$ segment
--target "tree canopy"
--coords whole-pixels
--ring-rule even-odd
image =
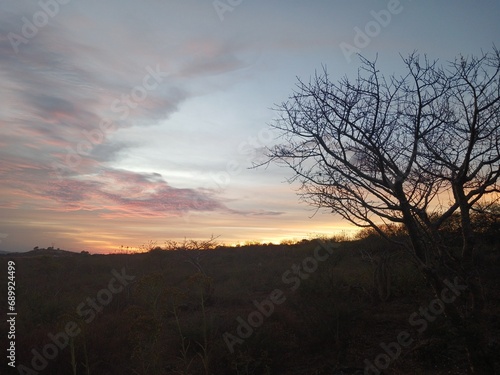
[[[272,125],[281,135],[283,142],[268,150],[270,160],[285,164],[294,171],[292,179],[301,182],[300,194],[305,201],[320,208],[328,208],[358,226],[378,228],[379,224],[391,222],[407,224],[411,221],[437,229],[457,210],[467,211],[486,195],[499,191],[500,161],[500,97],[499,86],[500,54],[497,49],[480,57],[460,57],[444,66],[414,53],[403,60],[407,73],[403,75],[386,77],[379,72],[376,63],[361,57],[361,67],[355,80],[344,77],[337,83],[332,82],[325,67],[307,83],[299,80],[296,90],[289,100],[278,106],[279,119]]]

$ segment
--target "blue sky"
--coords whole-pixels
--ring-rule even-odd
[[[149,241],[189,238],[202,239],[218,234],[220,242],[271,241],[335,233],[353,229],[330,212],[317,212],[298,201],[295,186],[285,183],[290,171],[274,166],[255,170],[247,168],[262,159],[263,149],[276,142],[268,126],[276,116],[272,108],[289,97],[298,77],[306,80],[325,64],[333,80],[356,74],[358,59],[345,53],[347,44],[371,60],[378,54],[379,69],[386,74],[400,73],[402,57],[415,50],[445,63],[459,54],[478,54],[498,45],[500,4],[496,1],[310,1],[190,0],[178,1],[156,0],[134,1],[61,0],[23,1],[1,0],[0,7],[0,250],[18,251],[49,245],[73,250],[112,251],[121,245],[134,247]],[[358,29],[369,33],[368,38],[356,37]]]

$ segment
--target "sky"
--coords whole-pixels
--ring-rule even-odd
[[[0,0],[0,251],[27,251],[36,246],[105,253],[118,251],[121,246],[135,248],[152,240],[160,246],[165,240],[207,239],[214,234],[221,243],[269,242],[354,232],[354,228],[329,211],[317,211],[298,200],[297,185],[287,183],[292,171],[275,165],[254,169],[249,167],[265,160],[265,148],[279,142],[269,125],[277,118],[275,108],[292,94],[298,78],[307,80],[325,65],[333,81],[356,74],[359,63],[355,51],[372,60],[377,56],[381,72],[388,75],[402,71],[401,57],[415,51],[445,63],[460,54],[467,55],[490,51],[500,36],[500,4],[497,0],[443,1],[264,0],[51,0],[29,1]]]

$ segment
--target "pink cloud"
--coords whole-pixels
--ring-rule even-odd
[[[85,181],[77,177],[52,183],[44,192],[44,196],[60,203],[57,210],[72,211],[76,209],[98,211],[102,217],[152,217],[179,216],[191,211],[203,211],[228,210],[210,191],[202,189],[187,189],[171,187],[158,173],[144,174],[122,170],[110,169],[105,169],[101,173],[90,176],[85,176]]]

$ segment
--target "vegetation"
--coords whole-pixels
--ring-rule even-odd
[[[33,348],[41,354],[45,345],[52,342],[49,335],[63,331],[67,322],[76,321],[81,330],[55,358],[49,360],[41,374],[64,375],[70,374],[101,375],[128,374],[152,375],[181,374],[321,374],[362,373],[366,360],[373,362],[382,351],[381,344],[395,341],[399,331],[407,330],[415,341],[391,362],[383,374],[467,374],[466,343],[456,331],[446,325],[446,319],[440,315],[422,332],[409,323],[409,316],[434,299],[432,287],[419,272],[411,258],[376,233],[365,231],[356,240],[341,242],[315,269],[304,261],[315,257],[320,247],[324,257],[326,239],[278,245],[251,245],[234,248],[215,245],[215,239],[199,242],[170,243],[169,250],[153,245],[148,252],[133,254],[92,255],[75,253],[66,256],[39,254],[0,257],[2,264],[13,258],[16,263],[17,299],[17,363],[32,368]],[[500,264],[498,245],[486,239],[479,241],[478,266],[483,276],[486,301],[483,324],[491,333],[490,351],[498,351],[500,300],[497,275]],[[226,332],[237,335],[238,316],[244,320],[276,289],[281,289],[285,299],[243,342],[234,344],[234,352],[230,351],[223,337]],[[95,299],[113,276],[110,271],[123,269],[135,278],[88,322],[77,311],[79,305],[90,297]],[[390,272],[391,284],[380,285],[376,259],[387,255],[385,273]],[[303,265],[290,275],[302,278],[296,290],[282,276],[295,265]],[[495,219],[489,215],[491,225],[486,231],[498,230]],[[1,373],[16,374],[20,372],[7,368]],[[389,227],[388,232],[398,232],[400,237],[406,234]],[[4,319],[0,327],[4,333],[7,327]],[[0,303],[6,305],[5,295],[1,295]],[[383,285],[386,294],[378,294]]]

